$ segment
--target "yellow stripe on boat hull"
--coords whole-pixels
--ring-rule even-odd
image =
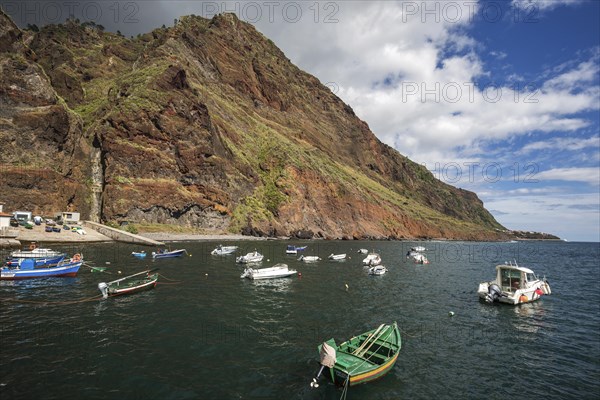
[[[388,362],[377,368],[368,372],[350,377],[350,385],[354,385],[356,384],[363,383],[363,381],[373,380],[368,378],[376,379],[380,376],[377,376],[386,370],[391,368],[397,360],[399,353],[395,353],[397,354],[388,361]]]

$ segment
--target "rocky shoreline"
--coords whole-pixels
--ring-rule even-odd
[[[254,241],[269,240],[268,238],[262,237],[247,236],[239,234],[215,234],[211,235],[201,234],[190,234],[168,233],[162,233],[159,232],[155,233],[141,233],[138,235],[151,239],[164,242],[196,241]]]
[[[84,243],[113,242],[114,240],[90,228],[86,228],[86,235],[81,235],[74,232],[62,231],[60,233],[52,232],[45,232],[44,226],[34,226],[33,229],[26,229],[22,227],[14,228],[13,231],[17,233],[16,237],[4,238],[0,238],[0,248],[9,248],[20,247],[23,242],[58,243]],[[249,241],[282,240],[290,239],[290,237],[270,237],[223,233],[219,234],[201,234],[181,233],[159,232],[141,232],[139,236],[162,242],[208,241]],[[560,241],[561,239],[551,235],[541,237],[509,237],[504,240],[530,241],[541,240],[555,240]],[[452,239],[444,238],[433,238],[430,240],[445,241],[452,241]],[[422,238],[415,238],[413,239],[399,239],[412,241],[427,240]],[[324,238],[312,238],[319,240]]]

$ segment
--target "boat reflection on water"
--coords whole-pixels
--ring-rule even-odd
[[[546,326],[544,322],[546,314],[546,310],[542,302],[534,302],[532,303],[523,304],[513,309],[515,317],[511,319],[511,323],[517,331],[536,334]],[[535,336],[530,336],[531,341],[535,339]]]
[[[251,285],[257,289],[262,291],[283,292],[288,292],[290,289],[294,279],[287,278],[277,278],[265,280],[244,280],[245,284]]]

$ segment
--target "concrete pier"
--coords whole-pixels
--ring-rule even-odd
[[[88,228],[92,229],[98,232],[103,235],[108,237],[116,241],[152,246],[164,246],[165,244],[161,242],[138,235],[134,234],[118,229],[114,228],[98,223],[90,221],[83,221],[83,225]]]

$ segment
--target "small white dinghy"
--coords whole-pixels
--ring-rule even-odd
[[[331,260],[335,261],[344,260],[346,259],[346,254],[332,254],[328,256],[328,259]]]
[[[268,279],[281,278],[290,276],[295,274],[298,272],[295,270],[290,270],[287,264],[279,263],[281,264],[275,264],[273,267],[257,269],[249,268],[246,268],[239,278],[245,278],[253,280]]]
[[[388,271],[386,267],[382,265],[378,265],[369,268],[369,275],[383,275]]]
[[[253,252],[245,254],[247,255],[241,256],[236,258],[236,263],[241,263],[245,264],[250,263],[257,263],[262,262],[262,261],[265,256],[256,251]]]
[[[218,245],[215,249],[211,251],[212,256],[213,255],[226,255],[234,253],[238,248],[238,246],[226,246]]]
[[[480,283],[478,290],[478,295],[480,299],[484,300],[488,303],[500,302],[515,305],[529,302],[537,300],[543,296],[551,294],[550,286],[545,278],[539,279],[532,270],[527,268],[518,266],[517,262],[496,266],[496,279],[488,282]]]
[[[303,255],[298,258],[298,261],[311,262],[321,261],[321,258],[317,256],[305,256]]]

